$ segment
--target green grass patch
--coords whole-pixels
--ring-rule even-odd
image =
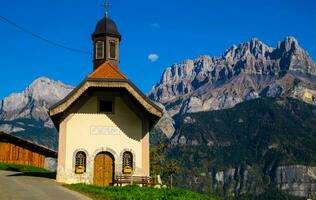
[[[6,170],[19,172],[28,173],[47,173],[51,172],[51,171],[41,168],[30,166],[25,165],[13,164],[0,163],[0,170]]]
[[[165,200],[169,199],[174,200],[216,200],[216,198],[197,193],[182,189],[177,188],[173,189],[159,189],[143,187],[136,186],[114,187],[113,186],[107,187],[100,187],[91,185],[81,184],[73,184],[69,185],[63,185],[72,190],[85,194],[94,199],[99,200]]]
[[[25,165],[13,164],[0,163],[0,170],[4,170],[16,172],[20,172],[12,175],[13,176],[22,176],[20,175],[27,176],[40,177],[44,178],[55,179],[56,177],[56,173],[42,168],[30,166]]]

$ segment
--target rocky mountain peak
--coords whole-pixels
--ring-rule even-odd
[[[299,44],[296,38],[292,36],[289,36],[285,38],[286,39],[278,43],[277,47],[272,53],[272,57],[277,58],[287,57],[289,59],[293,56],[295,55],[300,57],[302,59],[310,59],[307,53]]]
[[[64,84],[59,81],[52,80],[46,77],[40,77],[32,82],[27,88],[26,91],[25,91],[30,98],[36,101],[40,101],[43,100],[50,104],[54,103],[62,98],[67,94],[68,94],[70,89],[71,91],[74,87],[70,86]]]
[[[231,59],[235,61],[241,59],[245,59],[250,56],[253,56],[257,58],[263,58],[267,56],[266,52],[267,53],[271,53],[273,50],[274,49],[268,46],[257,38],[252,38],[250,41],[242,43],[239,45],[238,46],[234,45],[225,52],[223,57],[226,59]]]
[[[280,49],[284,51],[284,52],[288,52],[292,50],[292,51],[295,50],[300,50],[301,48],[299,44],[298,43],[298,42],[295,37],[291,36],[287,36],[284,41],[278,43],[278,49]]]
[[[311,75],[316,76],[316,65],[315,63],[308,54],[299,44],[295,37],[291,36],[288,36],[284,41],[280,42],[279,43],[277,49],[273,52],[273,56],[278,58],[280,59],[280,63],[284,65],[289,70],[293,72],[304,73]]]
[[[0,120],[12,120],[20,118],[32,118],[37,120],[48,121],[50,120],[47,111],[50,106],[60,100],[64,97],[71,91],[72,91],[73,87],[64,84],[59,81],[52,80],[48,78],[44,77],[40,77],[32,82],[25,90],[19,93],[14,93],[0,101]]]
[[[232,47],[226,50],[223,56],[226,60],[232,60],[236,59],[237,52],[238,46],[234,45]]]
[[[182,63],[173,65],[165,70],[159,83],[150,91],[149,96],[152,99],[166,105],[171,116],[178,113],[194,112],[227,108],[232,107],[238,103],[248,100],[260,97],[261,94],[279,95],[286,90],[285,86],[275,82],[283,78],[287,74],[294,76],[316,76],[316,65],[308,55],[306,51],[301,48],[297,40],[293,37],[286,37],[284,41],[278,43],[276,48],[270,47],[257,38],[254,38],[247,42],[231,46],[221,57],[201,56],[193,60],[187,60]]]

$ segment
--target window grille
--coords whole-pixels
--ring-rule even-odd
[[[128,152],[124,152],[123,155],[123,159],[122,157],[123,161],[123,173],[131,173],[133,170],[133,157],[132,153],[127,151]]]
[[[86,172],[86,154],[84,152],[80,151],[81,152],[76,153],[75,164],[75,169],[76,173],[79,173],[77,174],[81,173]]]

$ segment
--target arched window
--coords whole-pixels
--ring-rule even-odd
[[[104,59],[104,42],[102,41],[97,41],[95,46],[96,50],[95,48],[96,54],[95,52],[96,59]]]
[[[76,153],[75,162],[75,173],[77,174],[81,174],[85,172],[86,172],[86,156],[85,152],[81,151],[80,151]]]
[[[123,163],[122,164],[123,168],[123,172],[124,174],[128,174],[132,173],[133,169],[133,156],[131,152],[127,151],[123,153],[123,157],[122,159]]]

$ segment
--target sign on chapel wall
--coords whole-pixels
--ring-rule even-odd
[[[119,132],[119,128],[114,126],[93,126],[91,127],[90,128],[90,134],[93,135],[118,135],[120,131]]]

